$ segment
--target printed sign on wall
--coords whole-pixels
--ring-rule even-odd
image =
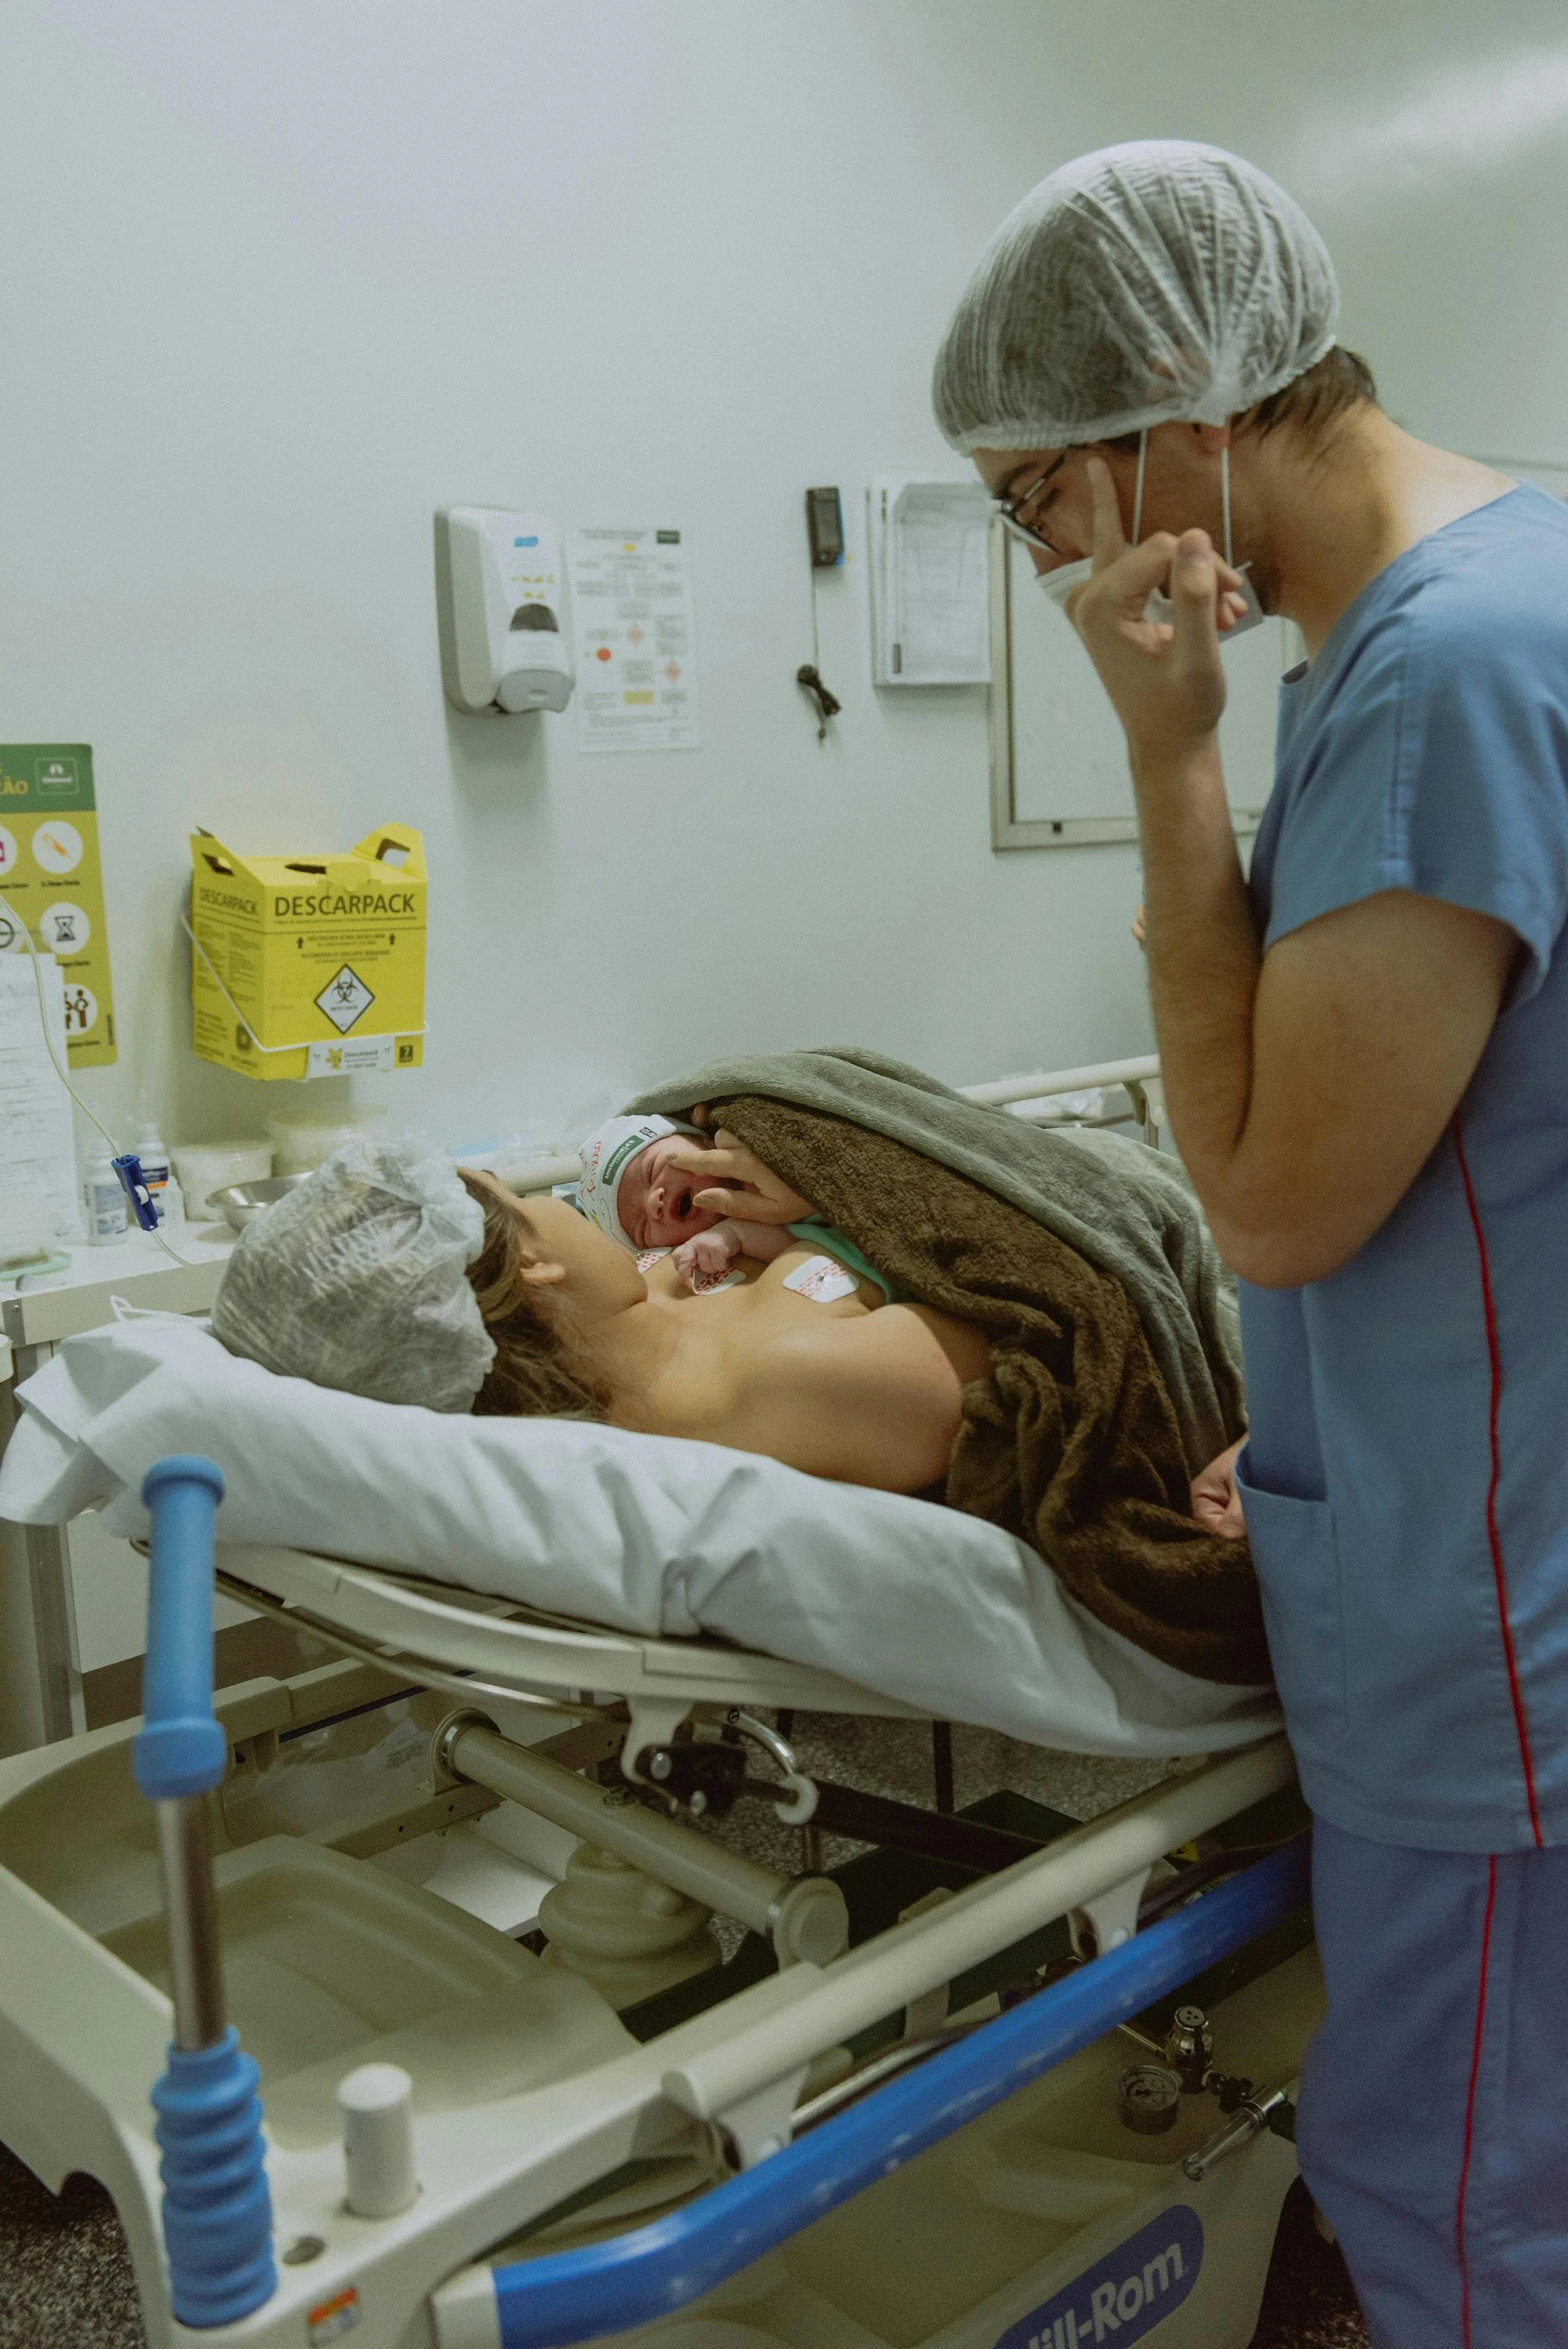
[[[699,739],[692,587],[687,550],[679,528],[629,527],[582,527],[573,532],[569,552],[578,671],[577,695],[579,748],[589,753],[695,749]]]
[[[108,1064],[117,1058],[107,934],[104,915],[91,748],[84,744],[0,744],[0,952],[26,951],[25,929],[38,950],[55,956],[63,981],[68,1060],[72,1067]]]

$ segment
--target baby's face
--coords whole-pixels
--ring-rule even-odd
[[[674,1246],[719,1224],[723,1216],[695,1204],[694,1192],[702,1186],[701,1179],[671,1162],[676,1154],[693,1145],[707,1147],[697,1136],[664,1136],[638,1153],[623,1173],[616,1199],[621,1224],[639,1250]]]

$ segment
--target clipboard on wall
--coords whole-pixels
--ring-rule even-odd
[[[976,479],[938,479],[900,474],[874,476],[868,494],[868,544],[870,555],[874,682],[885,686],[986,685],[991,679],[987,542],[992,500]]]

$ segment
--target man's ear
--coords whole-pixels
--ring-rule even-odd
[[[1217,456],[1221,450],[1233,443],[1234,419],[1219,425],[1197,422],[1192,423],[1190,427],[1204,455]]]
[[[560,1263],[532,1256],[525,1252],[520,1256],[519,1277],[524,1284],[532,1286],[548,1286],[561,1284],[567,1278],[566,1268]]]

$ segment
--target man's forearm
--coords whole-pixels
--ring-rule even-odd
[[[1152,1009],[1174,1137],[1204,1207],[1217,1226],[1227,1220],[1229,1176],[1247,1120],[1252,1084],[1253,1020],[1260,959],[1253,918],[1239,862],[1217,742],[1212,736],[1174,762],[1156,755],[1133,756],[1133,769],[1145,870],[1145,923]]]
[[[1269,1289],[1304,1286],[1337,1271],[1383,1226],[1435,1148],[1480,1060],[1521,949],[1515,933],[1499,919],[1411,891],[1380,891],[1297,926],[1262,957],[1233,839],[1217,747],[1208,742],[1178,760],[1169,756],[1133,761],[1146,869],[1145,926],[1153,1011],[1174,1135],[1224,1259],[1251,1282]]]

